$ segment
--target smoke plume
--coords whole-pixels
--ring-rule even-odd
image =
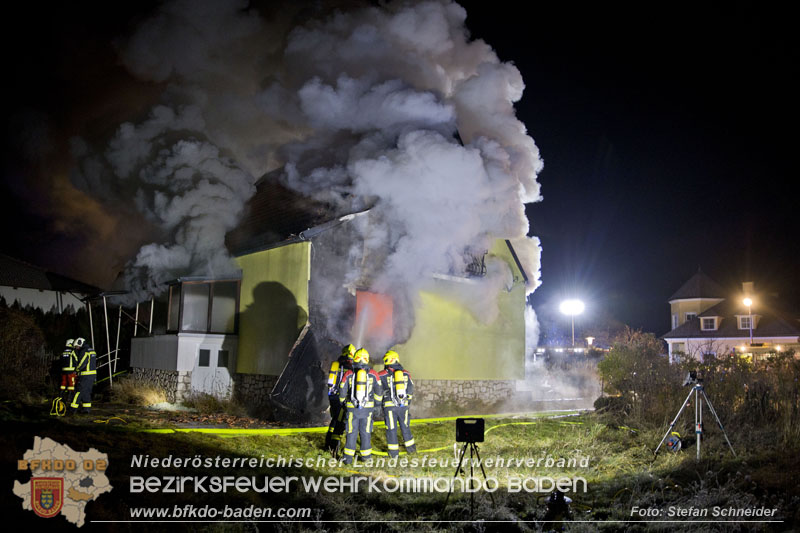
[[[536,177],[543,166],[536,146],[513,110],[525,86],[515,66],[500,61],[487,42],[471,39],[465,27],[466,11],[454,1],[403,2],[378,7],[348,3],[341,9],[288,5],[269,13],[249,7],[247,3],[179,0],[163,4],[120,45],[120,56],[129,70],[140,78],[164,85],[161,102],[145,117],[121,125],[107,145],[97,147],[75,138],[72,152],[81,161],[72,181],[108,202],[132,202],[161,231],[158,240],[143,247],[127,267],[126,279],[139,295],[157,291],[164,280],[181,274],[220,274],[232,268],[224,244],[224,234],[235,226],[259,176],[280,168],[284,186],[334,207],[338,215],[370,209],[368,223],[353,224],[370,254],[384,257],[368,288],[395,295],[397,301],[411,301],[432,273],[463,273],[470,253],[481,255],[497,239],[511,239],[529,278],[528,293],[539,285],[539,240],[529,237],[524,204],[542,199]],[[510,284],[510,272],[503,261],[489,262],[486,277],[465,298],[483,320],[497,316],[493,294]]]

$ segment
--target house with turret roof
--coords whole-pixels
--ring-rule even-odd
[[[670,362],[683,357],[691,357],[702,361],[709,357],[719,357],[737,354],[750,358],[758,359],[768,354],[791,350],[800,354],[800,314],[786,310],[783,304],[773,296],[756,291],[753,282],[743,282],[741,289],[727,290],[704,273],[699,271],[680,287],[669,299],[672,329],[662,337],[668,343]]]

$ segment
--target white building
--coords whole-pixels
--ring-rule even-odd
[[[4,255],[0,254],[0,295],[9,306],[16,304],[22,307],[39,309],[45,312],[74,312],[84,306],[82,298],[100,292],[98,288]]]
[[[672,330],[662,337],[668,343],[670,360],[674,362],[677,354],[702,360],[709,356],[716,357],[737,353],[750,357],[758,357],[764,354],[791,350],[800,353],[800,321],[797,314],[788,313],[778,307],[777,302],[767,296],[756,293],[751,282],[743,282],[741,291],[727,291],[702,272],[698,272],[670,297]],[[744,302],[745,298],[750,298],[753,302],[749,308]]]

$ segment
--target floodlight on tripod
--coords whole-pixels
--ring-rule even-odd
[[[469,447],[470,453],[470,458],[469,462],[470,472],[469,478],[470,482],[470,502],[471,518],[474,514],[474,492],[472,488],[474,468],[473,456],[478,458],[477,459],[485,481],[487,478],[479,452],[478,447],[475,443],[484,442],[485,422],[484,418],[458,418],[456,421],[456,442],[464,443],[459,460],[458,466],[457,466],[453,476],[453,482],[460,473],[467,474],[460,469]],[[454,483],[451,483],[442,511],[446,509],[450,496],[453,490]],[[489,492],[490,497],[494,506],[495,504],[493,494]]]

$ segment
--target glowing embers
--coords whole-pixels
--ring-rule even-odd
[[[360,290],[356,291],[356,314],[353,332],[356,346],[363,346],[366,341],[390,341],[393,335],[393,312],[394,308],[392,298],[386,295]]]

